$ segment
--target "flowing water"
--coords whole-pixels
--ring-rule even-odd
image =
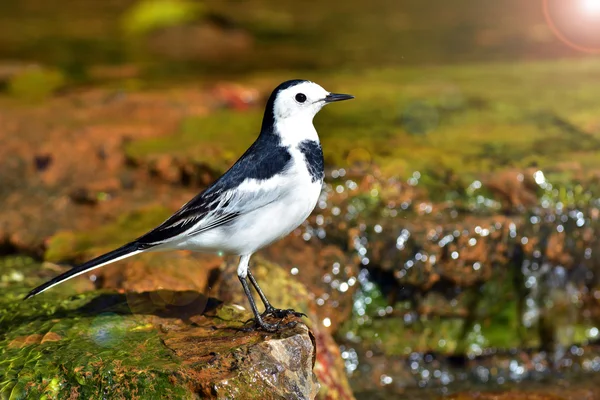
[[[529,390],[543,393],[568,392],[571,384],[578,388],[593,387],[594,374],[600,371],[600,303],[599,264],[594,256],[598,252],[600,228],[599,200],[581,186],[557,187],[547,181],[542,171],[534,171],[530,177],[516,176],[516,180],[530,179],[535,182],[539,203],[510,212],[502,212],[500,203],[491,199],[480,181],[473,182],[463,198],[440,205],[399,195],[418,185],[418,172],[406,183],[393,181],[377,182],[367,194],[359,190],[360,178],[347,178],[345,169],[330,172],[335,183],[327,188],[319,205],[319,212],[305,231],[303,238],[337,244],[359,259],[362,267],[357,279],[337,280],[341,266],[333,264],[331,272],[322,277],[334,291],[344,292],[356,285],[360,288],[354,295],[353,316],[337,335],[348,374],[359,398],[386,398],[391,395],[404,395],[408,398],[423,398],[460,391]],[[384,195],[394,187],[401,188],[393,195]]]
[[[133,18],[137,1],[85,2],[64,1],[70,6],[57,7],[48,1],[27,0],[0,5],[0,56],[13,61],[0,65],[0,83],[18,98],[45,98],[64,86],[85,82],[103,83],[117,75],[115,86],[134,87],[161,77],[197,76],[200,69],[217,75],[238,72],[243,76],[279,69],[330,70],[336,77],[341,66],[379,68],[382,64],[403,68],[416,62],[442,64],[478,60],[510,59],[510,65],[427,72],[427,68],[393,74],[381,70],[339,79],[339,87],[355,87],[367,100],[357,110],[330,120],[330,135],[338,126],[340,154],[365,142],[385,154],[395,132],[403,131],[401,140],[428,135],[427,146],[415,141],[406,153],[387,153],[387,162],[412,162],[409,152],[432,161],[431,168],[437,172],[436,158],[457,150],[461,163],[473,154],[456,149],[456,142],[480,148],[483,170],[527,165],[523,160],[536,153],[545,164],[569,161],[569,157],[598,157],[589,150],[597,148],[596,64],[525,65],[514,60],[574,54],[545,28],[540,3],[515,1],[487,3],[465,0],[449,9],[443,1],[436,8],[416,0],[399,3],[348,1],[340,13],[340,2],[322,2],[309,8],[290,0],[266,7],[262,2],[203,1],[208,18],[197,21],[199,28],[215,25],[214,30],[189,29],[187,16],[184,25],[137,41],[123,34],[149,18]],[[431,174],[416,170],[407,181],[380,178],[376,173],[335,169],[328,171],[328,185],[302,235],[306,242],[332,245],[343,250],[348,264],[334,262],[320,278],[329,290],[315,300],[317,305],[334,309],[351,303],[353,316],[335,332],[348,375],[358,399],[403,398],[417,399],[462,392],[525,390],[543,394],[556,393],[565,398],[597,398],[594,379],[600,368],[600,204],[598,182],[559,183],[548,180],[543,170],[517,171],[507,188],[477,180],[451,191],[453,177],[432,177],[444,189],[432,190]],[[38,284],[29,276],[39,266],[29,259],[0,277],[0,287]],[[31,117],[24,118],[40,124],[7,131],[12,136],[33,132],[45,137],[44,125],[94,127],[98,121],[75,124],[61,114],[51,123]],[[10,84],[14,70],[23,72],[30,61],[50,67],[44,74],[23,75]],[[36,181],[28,181],[37,197],[53,201]],[[515,137],[515,131],[532,141],[504,143],[504,135]],[[224,120],[245,121],[242,113],[213,122],[220,130]],[[207,120],[197,118],[198,138],[204,138]],[[177,11],[156,13],[158,20],[185,15]],[[484,145],[478,142],[482,125],[490,135]],[[38,163],[41,171],[52,159],[42,153]],[[15,300],[17,296],[0,289],[0,300]],[[187,2],[158,2],[167,7],[187,7]],[[17,189],[25,182],[13,168],[14,181]],[[61,112],[81,118],[79,112],[61,107]],[[17,160],[25,171],[29,157]],[[240,142],[240,127],[235,126],[235,142]],[[161,358],[149,354],[149,365]],[[142,67],[150,58],[154,64],[151,68]],[[40,357],[40,372],[48,358]],[[198,100],[183,100],[186,107]],[[158,152],[167,152],[159,141]],[[168,136],[169,147],[177,137]],[[581,168],[597,163],[587,160]]]

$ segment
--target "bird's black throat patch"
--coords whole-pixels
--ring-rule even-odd
[[[298,149],[302,152],[305,158],[308,171],[310,173],[312,182],[322,181],[324,178],[324,161],[323,154],[321,146],[318,142],[311,140],[304,140],[298,145]]]

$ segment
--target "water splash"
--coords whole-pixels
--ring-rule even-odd
[[[418,192],[422,174],[416,170],[405,182],[381,179],[376,175],[361,178],[346,170],[334,170],[329,173],[333,182],[327,185],[319,201],[318,213],[305,227],[306,238],[340,246],[357,259],[362,268],[355,282],[360,287],[353,300],[353,319],[341,330],[342,352],[348,374],[373,377],[369,381],[379,387],[444,387],[455,382],[473,382],[502,384],[546,377],[560,369],[593,372],[598,361],[594,348],[582,350],[598,339],[600,321],[596,295],[600,298],[599,267],[593,256],[600,244],[599,200],[580,184],[567,186],[551,183],[543,171],[515,175],[516,182],[534,182],[538,192],[538,203],[511,214],[500,213],[504,206],[481,180],[474,180],[466,188],[462,197],[440,204],[421,199]],[[350,287],[350,282],[337,281],[331,273],[322,276],[335,290]],[[387,366],[382,369],[374,364],[382,362]],[[459,368],[451,361],[461,359]],[[435,368],[431,367],[431,356],[435,359]],[[520,349],[539,349],[532,353]]]

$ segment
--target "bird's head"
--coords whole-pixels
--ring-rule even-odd
[[[333,93],[329,92],[319,85],[313,82],[305,80],[291,80],[282,83],[273,91],[267,103],[265,114],[263,121],[263,131],[271,129],[276,124],[284,123],[289,120],[301,125],[304,122],[311,123],[315,115],[326,105],[332,102],[353,99],[352,95]]]

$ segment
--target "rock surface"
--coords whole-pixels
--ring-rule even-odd
[[[273,306],[284,309],[292,308],[308,315],[304,320],[309,326],[315,337],[317,358],[314,371],[322,387],[318,397],[320,399],[350,400],[354,398],[345,370],[338,346],[331,336],[330,329],[334,314],[326,314],[332,316],[323,318],[315,299],[299,279],[276,264],[267,261],[259,257],[254,257],[251,267],[254,275]],[[236,281],[235,264],[229,264],[222,269],[214,287],[214,291],[217,297],[222,299],[227,303],[245,304],[246,300],[240,285]]]
[[[158,291],[122,294],[109,291],[95,291],[79,294],[78,279],[65,284],[60,291],[50,291],[27,302],[20,301],[28,287],[40,282],[39,265],[25,257],[11,257],[0,260],[0,399],[47,398],[93,399],[148,398],[237,398],[260,399],[312,399],[317,396],[319,385],[313,372],[315,360],[315,339],[310,330],[302,323],[272,334],[258,331],[246,332],[239,330],[250,316],[242,307],[226,305],[193,292]]]
[[[42,106],[21,107],[3,103],[2,126],[0,130],[0,170],[7,172],[0,175],[0,200],[4,211],[0,212],[0,245],[26,253],[39,255],[44,249],[46,239],[60,230],[91,230],[125,212],[160,204],[173,211],[195,194],[196,190],[155,182],[152,171],[128,168],[129,162],[123,151],[125,144],[131,140],[164,136],[178,130],[182,119],[190,116],[205,113],[207,108],[205,96],[190,88],[185,95],[181,92],[168,95],[161,93],[139,95],[117,91],[100,90],[88,91],[83,94],[71,94],[50,100]],[[184,103],[180,99],[181,94],[186,98]],[[71,157],[63,157],[67,152]]]

